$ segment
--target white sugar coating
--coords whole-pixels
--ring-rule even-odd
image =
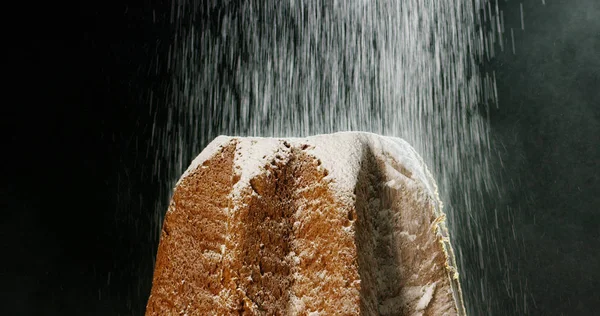
[[[264,170],[264,166],[278,154],[283,158],[287,154],[279,150],[283,145],[281,139],[271,138],[235,138],[237,141],[234,162],[235,173],[240,176],[239,181],[234,185],[232,193],[234,199],[240,198],[241,190],[249,185],[251,179],[260,174]]]
[[[364,150],[369,149],[373,155],[385,163],[386,173],[394,179],[404,179],[409,181],[390,180],[387,184],[391,187],[414,184],[422,188],[437,206],[438,212],[441,207],[435,182],[422,159],[410,145],[401,138],[381,136],[376,134],[363,132],[339,132],[337,133],[312,136],[304,138],[284,138],[238,137],[220,136],[214,139],[197,157],[183,175],[182,179],[188,175],[205,161],[213,157],[219,149],[233,140],[237,142],[234,163],[236,172],[241,177],[234,187],[233,197],[238,196],[241,189],[248,186],[251,179],[264,171],[264,167],[277,156],[284,160],[289,154],[289,150],[284,144],[285,140],[294,147],[301,147],[307,144],[306,152],[320,160],[322,165],[329,173],[327,178],[332,180],[330,186],[334,194],[344,203],[348,205],[352,203],[352,198],[358,175]],[[410,173],[410,179],[393,166],[398,164]]]
[[[348,193],[352,193],[356,184],[358,174],[360,167],[362,152],[364,145],[364,138],[362,133],[350,132],[341,132],[341,133],[318,135],[301,139],[291,139],[291,141],[310,145],[307,152],[321,161],[322,165],[329,173],[328,178],[332,179],[331,185],[334,193],[340,200],[340,202],[350,205],[352,202]]]
[[[192,162],[180,178],[177,183],[177,185],[186,177],[192,172],[198,168],[202,163],[209,159],[213,157],[224,144],[228,143],[233,138],[226,136],[218,136],[211,142],[205,148]]]
[[[407,142],[400,138],[392,137],[382,137],[375,134],[368,134],[370,138],[371,149],[377,156],[385,158],[387,171],[393,174],[400,174],[393,166],[392,161],[394,160],[412,174],[411,179],[418,181],[424,186],[427,193],[431,196],[438,198],[437,186],[427,167],[418,153]]]
[[[430,285],[429,285],[425,288],[425,292],[422,297],[421,297],[417,303],[416,310],[420,311],[421,310],[425,310],[429,304],[432,298],[437,284],[435,282]]]

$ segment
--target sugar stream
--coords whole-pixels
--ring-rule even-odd
[[[173,0],[170,17],[177,30],[168,54],[167,66],[174,75],[168,93],[167,125],[153,128],[153,141],[160,148],[155,158],[166,163],[156,165],[155,174],[168,179],[153,218],[156,240],[172,187],[196,154],[218,135],[295,137],[350,130],[371,132],[404,138],[420,153],[436,178],[445,207],[461,271],[467,309],[471,315],[494,314],[503,301],[496,298],[507,293],[516,313],[526,310],[527,299],[518,297],[524,291],[505,278],[506,293],[499,293],[487,272],[483,248],[493,246],[498,257],[496,264],[504,265],[495,232],[499,227],[483,227],[498,210],[491,210],[483,202],[487,197],[501,194],[501,188],[494,179],[491,160],[495,158],[487,124],[488,106],[496,104],[495,74],[482,71],[482,64],[508,43],[502,14],[495,1],[480,0],[332,1],[187,1]],[[162,164],[167,170],[158,170]]]

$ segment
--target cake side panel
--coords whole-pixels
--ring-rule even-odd
[[[390,237],[393,227],[390,200],[382,198],[385,176],[377,166],[375,156],[365,148],[355,190],[356,194],[356,202],[355,207],[357,219],[355,226],[356,231],[355,240],[358,253],[358,264],[361,283],[360,292],[360,315],[380,315],[380,305],[399,297],[402,286],[401,279],[402,269],[397,266],[399,255],[397,246]],[[399,304],[395,309],[396,315],[408,315],[408,309]]]
[[[359,296],[360,282],[358,272],[357,251],[354,239],[354,224],[356,217],[353,203],[354,195],[350,192],[332,192],[331,180],[328,176],[329,171],[321,167],[321,161],[300,148],[294,149],[293,178],[295,182],[295,190],[293,198],[295,210],[293,228],[293,246],[295,266],[292,271],[295,277],[293,288],[293,295],[290,308],[291,315],[306,315],[311,312],[317,312],[323,315],[357,315],[359,311]],[[344,201],[351,201],[345,204],[339,198],[340,193],[346,194]]]
[[[358,219],[356,223],[356,242],[358,250],[359,271],[361,280],[361,315],[457,315],[446,264],[446,254],[441,243],[441,237],[437,232],[437,224],[440,219],[434,212],[434,200],[412,175],[398,161],[390,161],[393,157],[385,157],[366,149],[356,185],[356,207]]]
[[[406,168],[406,159],[395,159],[393,145],[391,151],[386,147],[375,150],[379,167],[385,174],[385,192],[384,196],[392,201],[392,209],[394,216],[395,243],[399,246],[401,266],[405,267],[404,277],[406,286],[403,290],[404,301],[410,301],[411,310],[418,315],[464,315],[464,310],[461,291],[454,257],[445,223],[445,215],[441,210],[442,204],[438,197],[436,184],[423,161],[411,147],[404,151],[412,151],[412,167]],[[400,139],[395,141],[401,141],[405,147],[410,146]]]
[[[307,315],[313,311],[323,314],[352,315],[358,314],[358,278],[355,248],[352,229],[352,209],[337,202],[330,190],[326,170],[320,167],[320,162],[300,148],[292,147],[289,143],[282,143],[258,173],[250,178],[247,185],[234,194],[234,206],[230,221],[228,249],[224,263],[228,272],[223,279],[229,282],[239,296],[238,313],[245,315]]]
[[[287,315],[286,311],[289,304],[290,292],[293,281],[290,271],[293,263],[288,256],[291,250],[292,228],[291,218],[294,211],[291,195],[293,188],[293,180],[289,174],[289,156],[273,145],[273,151],[278,152],[277,157],[263,166],[259,166],[260,172],[240,168],[239,173],[252,173],[244,187],[237,187],[234,197],[234,207],[231,215],[227,256],[224,263],[229,273],[224,280],[231,283],[239,297],[238,312],[242,315]]]
[[[152,288],[145,315],[166,315],[186,313],[192,315],[227,314],[225,306],[230,305],[219,295],[223,288],[220,269],[227,232],[227,209],[230,202],[229,197],[233,184],[232,175],[235,143],[230,143],[220,149],[218,153],[204,162],[180,181],[176,188],[164,222],[157,255]]]
[[[438,232],[438,222],[444,219],[435,213],[435,203],[425,190],[421,189],[414,190],[414,186],[406,183],[410,180],[403,179],[392,184],[386,180],[384,196],[392,202],[391,209],[393,220],[393,233],[392,237],[398,249],[398,266],[402,268],[401,279],[403,286],[399,301],[391,301],[383,307],[393,310],[398,303],[403,304],[409,308],[410,312],[425,316],[442,315],[458,315],[457,307],[455,303],[447,263],[447,254],[442,244],[442,237]]]
[[[435,260],[436,264],[431,268],[437,271],[439,266],[443,266],[447,277],[444,281],[448,280],[451,285],[444,283],[443,287],[444,291],[450,291],[454,302],[451,314],[466,315],[457,270],[456,261],[450,240],[444,214],[442,210],[443,204],[439,198],[437,185],[427,166],[417,152],[405,141],[398,138],[380,137],[381,142],[372,142],[371,148],[380,161],[380,165],[384,167],[389,180],[385,185],[393,191],[412,192],[413,204],[422,205],[426,211],[427,217],[433,220],[427,233],[427,240],[434,252],[444,254],[438,258],[426,261],[428,265]],[[431,303],[428,308],[424,308],[424,313],[435,315],[443,311],[447,312],[441,307],[446,305],[441,303],[436,296],[430,297],[429,294],[435,293],[437,287],[441,284],[437,283],[426,288],[428,294],[423,297],[420,307],[426,302]],[[398,229],[410,227],[410,222],[405,222]],[[427,310],[431,307],[436,307],[432,312]],[[417,220],[413,218],[413,223]]]

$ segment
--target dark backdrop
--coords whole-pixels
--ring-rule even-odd
[[[148,92],[152,87],[154,106],[166,106],[164,91],[171,77],[167,70],[148,71],[164,60],[174,31],[167,19],[171,2],[138,4],[129,2],[120,4],[87,3],[82,6],[45,7],[33,6],[6,11],[19,22],[5,26],[4,50],[9,56],[4,58],[5,98],[1,105],[2,150],[2,179],[0,191],[2,249],[0,310],[2,315],[141,315],[149,292],[155,241],[149,238],[156,199],[160,196],[158,180],[151,176],[153,168],[152,149],[148,144],[153,121]],[[546,0],[546,6],[539,1],[524,2],[525,30],[520,30],[520,9],[517,1],[500,1],[508,27],[515,28],[515,55],[509,50],[499,54],[488,66],[497,72],[499,107],[490,112],[492,135],[505,167],[505,180],[512,183],[501,201],[517,210],[511,223],[524,249],[521,255],[509,251],[509,260],[518,261],[534,299],[532,315],[594,315],[600,308],[598,296],[600,271],[600,133],[600,2],[593,0]],[[496,315],[513,313],[499,310]]]
[[[496,147],[500,152],[506,167],[505,183],[509,191],[503,202],[515,208],[514,229],[523,239],[523,250],[520,267],[527,278],[528,291],[535,297],[533,315],[597,315],[600,308],[600,299],[596,294],[600,288],[600,214],[600,58],[600,2],[595,0],[546,0],[544,5],[539,1],[527,1],[523,3],[525,30],[521,30],[519,1],[503,2],[506,24],[514,28],[515,38],[515,56],[511,51],[501,55],[492,63],[497,75],[499,108],[491,113],[492,136],[497,140]],[[513,186],[509,178],[519,182]]]

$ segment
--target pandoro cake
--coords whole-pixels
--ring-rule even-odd
[[[402,139],[357,132],[346,132],[303,138],[249,138],[220,136],[208,145],[192,163],[177,184],[163,224],[146,315],[465,315],[456,265],[435,182],[420,156]]]

